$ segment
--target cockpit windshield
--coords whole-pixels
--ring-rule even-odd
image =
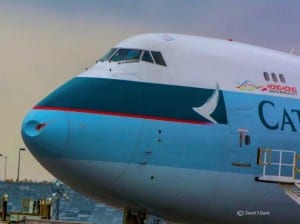
[[[109,50],[100,60],[101,61],[106,61],[110,59],[110,57],[118,50],[115,48],[113,48]]]
[[[117,48],[113,48],[107,52],[107,53],[99,60],[103,62],[106,61],[120,62],[122,61],[126,63],[129,62],[137,62],[141,61],[155,64],[164,66],[168,66],[167,65],[161,53],[157,51],[153,51],[138,49]]]
[[[110,60],[113,61],[124,61],[135,60],[139,60],[142,50],[130,49],[118,49],[118,51],[112,56]]]

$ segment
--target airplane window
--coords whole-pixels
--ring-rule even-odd
[[[279,78],[282,83],[285,83],[285,78],[283,74],[279,74]]]
[[[272,79],[274,82],[278,82],[277,75],[275,73],[271,73]]]
[[[151,53],[155,61],[155,63],[160,65],[167,66],[160,52],[156,51],[151,51]]]
[[[269,73],[268,72],[264,72],[263,75],[264,75],[264,79],[267,81],[270,81]]]
[[[149,51],[144,51],[143,58],[142,56],[142,61],[149,62],[150,63],[154,63]]]
[[[100,60],[101,61],[105,61],[109,60],[112,55],[114,54],[117,49],[115,48],[113,48],[109,50]]]
[[[112,61],[116,61],[131,60],[139,60],[140,56],[142,51],[141,50],[131,49],[118,49],[118,51],[112,56],[110,60]]]

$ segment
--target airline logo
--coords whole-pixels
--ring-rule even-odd
[[[219,123],[211,116],[212,114],[216,109],[218,105],[219,99],[219,89],[218,84],[216,89],[203,105],[198,107],[193,107],[193,110],[197,113],[211,122],[215,124]]]
[[[297,88],[293,86],[283,85],[279,84],[275,84],[259,85],[254,82],[250,80],[247,80],[240,83],[236,83],[239,84],[235,87],[238,89],[242,91],[257,91],[273,93],[284,95],[297,95]]]
[[[264,127],[265,127],[270,130],[274,130],[287,131],[297,132],[300,128],[300,110],[296,106],[291,108],[282,106],[286,104],[284,102],[276,103],[272,101],[266,100],[260,102],[258,106],[258,110],[259,118]],[[287,103],[287,105],[291,105],[293,104]]]

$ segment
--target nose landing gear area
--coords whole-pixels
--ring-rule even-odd
[[[123,220],[123,224],[166,224],[166,223],[163,219],[152,215],[148,215],[145,213],[136,213],[129,211],[131,210],[125,209],[124,211]]]
[[[129,211],[126,211],[125,209],[123,219],[123,224],[146,224],[145,221],[146,218],[144,214],[139,214],[141,213],[135,214],[134,214]]]

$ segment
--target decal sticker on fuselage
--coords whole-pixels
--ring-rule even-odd
[[[242,91],[256,91],[274,93],[284,95],[297,95],[297,88],[293,86],[284,85],[280,84],[275,84],[259,85],[254,82],[250,80],[247,80],[240,83],[238,81],[237,84],[236,88]]]
[[[258,89],[261,89],[262,86],[258,85],[252,81],[248,80],[245,81],[241,82],[243,83],[236,83],[239,84],[235,87],[242,91],[254,91]]]

